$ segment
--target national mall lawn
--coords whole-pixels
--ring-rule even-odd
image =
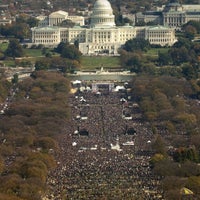
[[[90,70],[101,69],[102,67],[105,69],[109,68],[110,69],[114,68],[115,69],[119,69],[121,68],[119,56],[112,56],[102,55],[98,55],[96,56],[82,56],[81,59],[81,70]],[[41,58],[41,57],[45,57],[43,53],[43,49],[32,49],[24,48],[24,57],[21,59],[20,57],[20,60],[24,60],[30,61],[33,63],[37,60]],[[145,56],[155,57],[154,58],[158,56],[158,51],[163,52],[168,50],[168,48],[152,48],[145,53],[144,52]],[[1,64],[2,63],[9,67],[13,67],[15,66],[15,62],[14,60],[10,58],[11,59],[1,60]],[[0,50],[3,51],[7,48],[8,43],[2,43],[4,44],[0,44]],[[47,48],[46,51],[47,52],[52,52],[52,56],[59,56],[59,54],[55,54],[52,50]]]

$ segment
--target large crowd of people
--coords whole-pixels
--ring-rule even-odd
[[[126,89],[114,92],[105,87],[105,92],[101,87],[101,92],[97,91],[87,90],[82,91],[78,90],[69,96],[69,103],[71,111],[69,122],[65,125],[65,133],[60,135],[60,152],[56,155],[58,166],[50,173],[48,178],[49,194],[47,194],[46,199],[53,200],[59,200],[63,199],[70,200],[89,199],[96,200],[101,199],[116,200],[129,199],[134,200],[138,199],[153,200],[163,199],[162,192],[160,185],[160,177],[155,176],[152,172],[149,164],[149,160],[151,155],[151,144],[153,135],[148,123],[143,121],[140,111],[137,105],[128,94]]]

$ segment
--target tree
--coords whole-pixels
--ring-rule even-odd
[[[127,52],[128,51],[132,52],[137,50],[146,51],[150,48],[150,44],[148,40],[135,38],[130,40],[129,40],[125,43],[124,48]]]
[[[120,59],[121,65],[125,67],[127,69],[133,71],[131,72],[139,73],[143,72],[143,67],[142,63],[143,65],[144,58],[142,54],[140,53],[142,52],[129,52],[125,50],[121,50],[120,53]]]
[[[185,32],[185,37],[189,39],[190,40],[194,39],[195,35],[197,32],[196,28],[194,26],[190,25],[185,25],[184,27],[183,25],[183,29]]]
[[[0,60],[3,60],[5,58],[4,53],[0,51]]]
[[[166,155],[166,151],[165,146],[163,139],[160,135],[158,135],[155,141],[152,145],[153,150],[157,153],[164,155]]]
[[[192,135],[191,138],[191,145],[194,145],[196,149],[200,149],[200,135],[198,134],[196,135]]]
[[[200,177],[198,176],[192,176],[188,178],[187,185],[186,186],[192,190],[195,194],[199,196],[200,194]]]
[[[38,26],[38,24],[39,20],[34,17],[30,17],[27,19],[27,23],[30,27],[34,27]]]
[[[166,128],[170,134],[175,134],[176,130],[176,129],[173,123],[169,121],[167,121],[165,127],[166,125]]]
[[[195,126],[197,122],[197,118],[195,114],[183,113],[178,113],[175,117],[174,115],[174,119],[173,119],[175,122],[182,123],[182,125],[186,126],[186,128],[194,128],[194,126]]]
[[[198,43],[194,43],[192,47],[196,54],[199,55],[200,53],[200,44]]]
[[[198,78],[198,71],[199,65],[195,65],[197,66],[190,64],[185,64],[182,68],[182,73],[184,77],[188,80],[194,79]]]
[[[192,45],[192,43],[188,38],[180,37],[179,37],[177,42],[172,46],[176,48],[185,47],[186,49],[190,49]]]
[[[35,69],[36,71],[41,70],[45,70],[49,69],[50,65],[50,62],[48,58],[43,59],[45,58],[38,60],[37,60],[35,64]]]
[[[199,161],[199,157],[198,152],[195,148],[187,148],[181,147],[179,148],[175,151],[173,155],[173,159],[177,162],[184,162],[188,160],[190,161],[197,162]]]
[[[14,74],[13,76],[12,83],[14,84],[18,83],[18,74]]]
[[[70,45],[68,44],[70,43],[60,42],[56,48],[53,50],[56,52],[60,54],[61,54],[63,50],[66,45]]]
[[[18,39],[23,40],[25,38],[30,38],[31,34],[30,25],[29,27],[28,23],[21,19],[19,19],[19,22],[15,22],[11,24],[5,25],[1,25],[0,30],[0,34],[6,37],[14,37]]]
[[[155,103],[156,101],[156,104],[157,110],[162,111],[160,110],[166,109],[170,109],[171,107],[171,105],[166,95],[167,94],[165,94],[158,89],[155,89],[153,92],[153,99]]]
[[[185,28],[183,27],[190,25],[191,26],[195,28],[198,34],[199,32],[200,34],[200,22],[198,21],[194,21],[193,20],[189,21],[185,26],[182,27]]]
[[[0,175],[3,171],[5,166],[4,161],[2,157],[0,157]]]
[[[10,29],[11,33],[11,34],[21,41],[26,38],[30,38],[31,34],[31,31],[29,25],[26,23],[18,23],[20,24],[15,23],[15,25],[14,23]]]
[[[11,39],[9,42],[9,44],[5,52],[5,55],[9,57],[12,57],[14,59],[17,57],[22,57],[24,54],[23,48],[22,47],[17,39]]]
[[[190,61],[190,57],[188,49],[185,47],[181,46],[181,47],[172,48],[169,52],[172,59],[173,64],[175,65],[179,65],[185,62],[186,62]]]
[[[165,158],[167,159],[163,159],[158,162],[157,161],[154,167],[154,172],[159,175],[162,176],[166,177],[167,176],[172,176],[176,175],[177,171],[181,170],[180,169],[179,164],[174,162],[170,159],[169,159]]]
[[[132,71],[130,72],[134,72],[137,73],[142,72],[141,59],[141,57],[137,54],[133,54],[135,55],[131,55],[133,56],[129,58],[126,63],[127,67]]]
[[[167,52],[160,52],[159,50],[158,55],[158,64],[161,66],[167,65],[171,63],[171,57],[169,53]]]
[[[35,143],[36,146],[43,149],[43,150],[48,152],[50,149],[54,149],[54,151],[57,147],[56,141],[53,139],[49,137],[42,137],[38,139],[37,140]]]
[[[60,26],[67,27],[69,28],[74,27],[75,23],[68,19],[65,20],[60,23]]]
[[[151,167],[154,167],[156,164],[158,162],[165,159],[164,155],[162,154],[157,153],[155,154],[151,157],[150,162]]]
[[[75,40],[74,45],[76,48],[79,48],[79,41],[77,40]]]
[[[165,191],[172,190],[176,188],[180,188],[184,186],[185,182],[185,180],[179,177],[175,176],[166,176],[163,180],[163,187]]]
[[[68,45],[64,46],[64,47],[61,53],[61,57],[70,59],[80,61],[80,58],[82,54],[81,53],[74,45]]]
[[[0,193],[0,199],[5,200],[24,200],[21,198],[17,197],[13,195],[6,194]]]
[[[21,176],[21,177],[25,179],[30,178],[32,177],[42,179],[40,180],[44,183],[46,181],[47,171],[47,167],[44,162],[43,162],[40,160],[34,159],[36,160],[30,160],[32,161],[26,160],[25,161],[25,162],[21,164],[19,172]]]
[[[176,96],[174,97],[173,97],[172,101],[172,105],[174,108],[176,113],[185,112],[186,110],[186,103],[184,99],[177,96]]]

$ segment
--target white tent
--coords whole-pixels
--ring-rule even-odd
[[[72,146],[76,146],[77,144],[78,143],[74,142],[73,141]]]
[[[71,83],[75,85],[77,84],[81,84],[81,81],[80,80],[76,80]]]

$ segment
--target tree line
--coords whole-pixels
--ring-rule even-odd
[[[142,75],[140,76],[134,77],[132,84],[132,98],[137,101],[143,114],[144,120],[149,121],[153,135],[151,149],[153,154],[150,161],[150,165],[155,173],[161,177],[162,177],[161,186],[164,192],[164,199],[175,200],[182,198],[181,197],[180,189],[184,187],[188,188],[195,194],[190,198],[197,198],[200,194],[200,179],[199,175],[200,169],[199,165],[200,161],[200,137],[199,133],[200,127],[200,120],[198,100],[190,98],[196,91],[191,82],[185,79],[169,76],[157,76]],[[197,87],[200,89],[200,83]]]
[[[63,125],[66,123],[69,116],[67,100],[67,96],[69,91],[69,81],[59,73],[55,72],[40,71],[33,73],[31,77],[19,82],[17,85],[17,92],[9,108],[5,113],[5,115],[1,115],[0,132],[0,198],[8,200],[13,199],[20,200],[25,199],[40,200],[47,190],[46,183],[47,175],[50,169],[53,169],[56,165],[54,154],[60,150],[56,139],[63,131]]]

